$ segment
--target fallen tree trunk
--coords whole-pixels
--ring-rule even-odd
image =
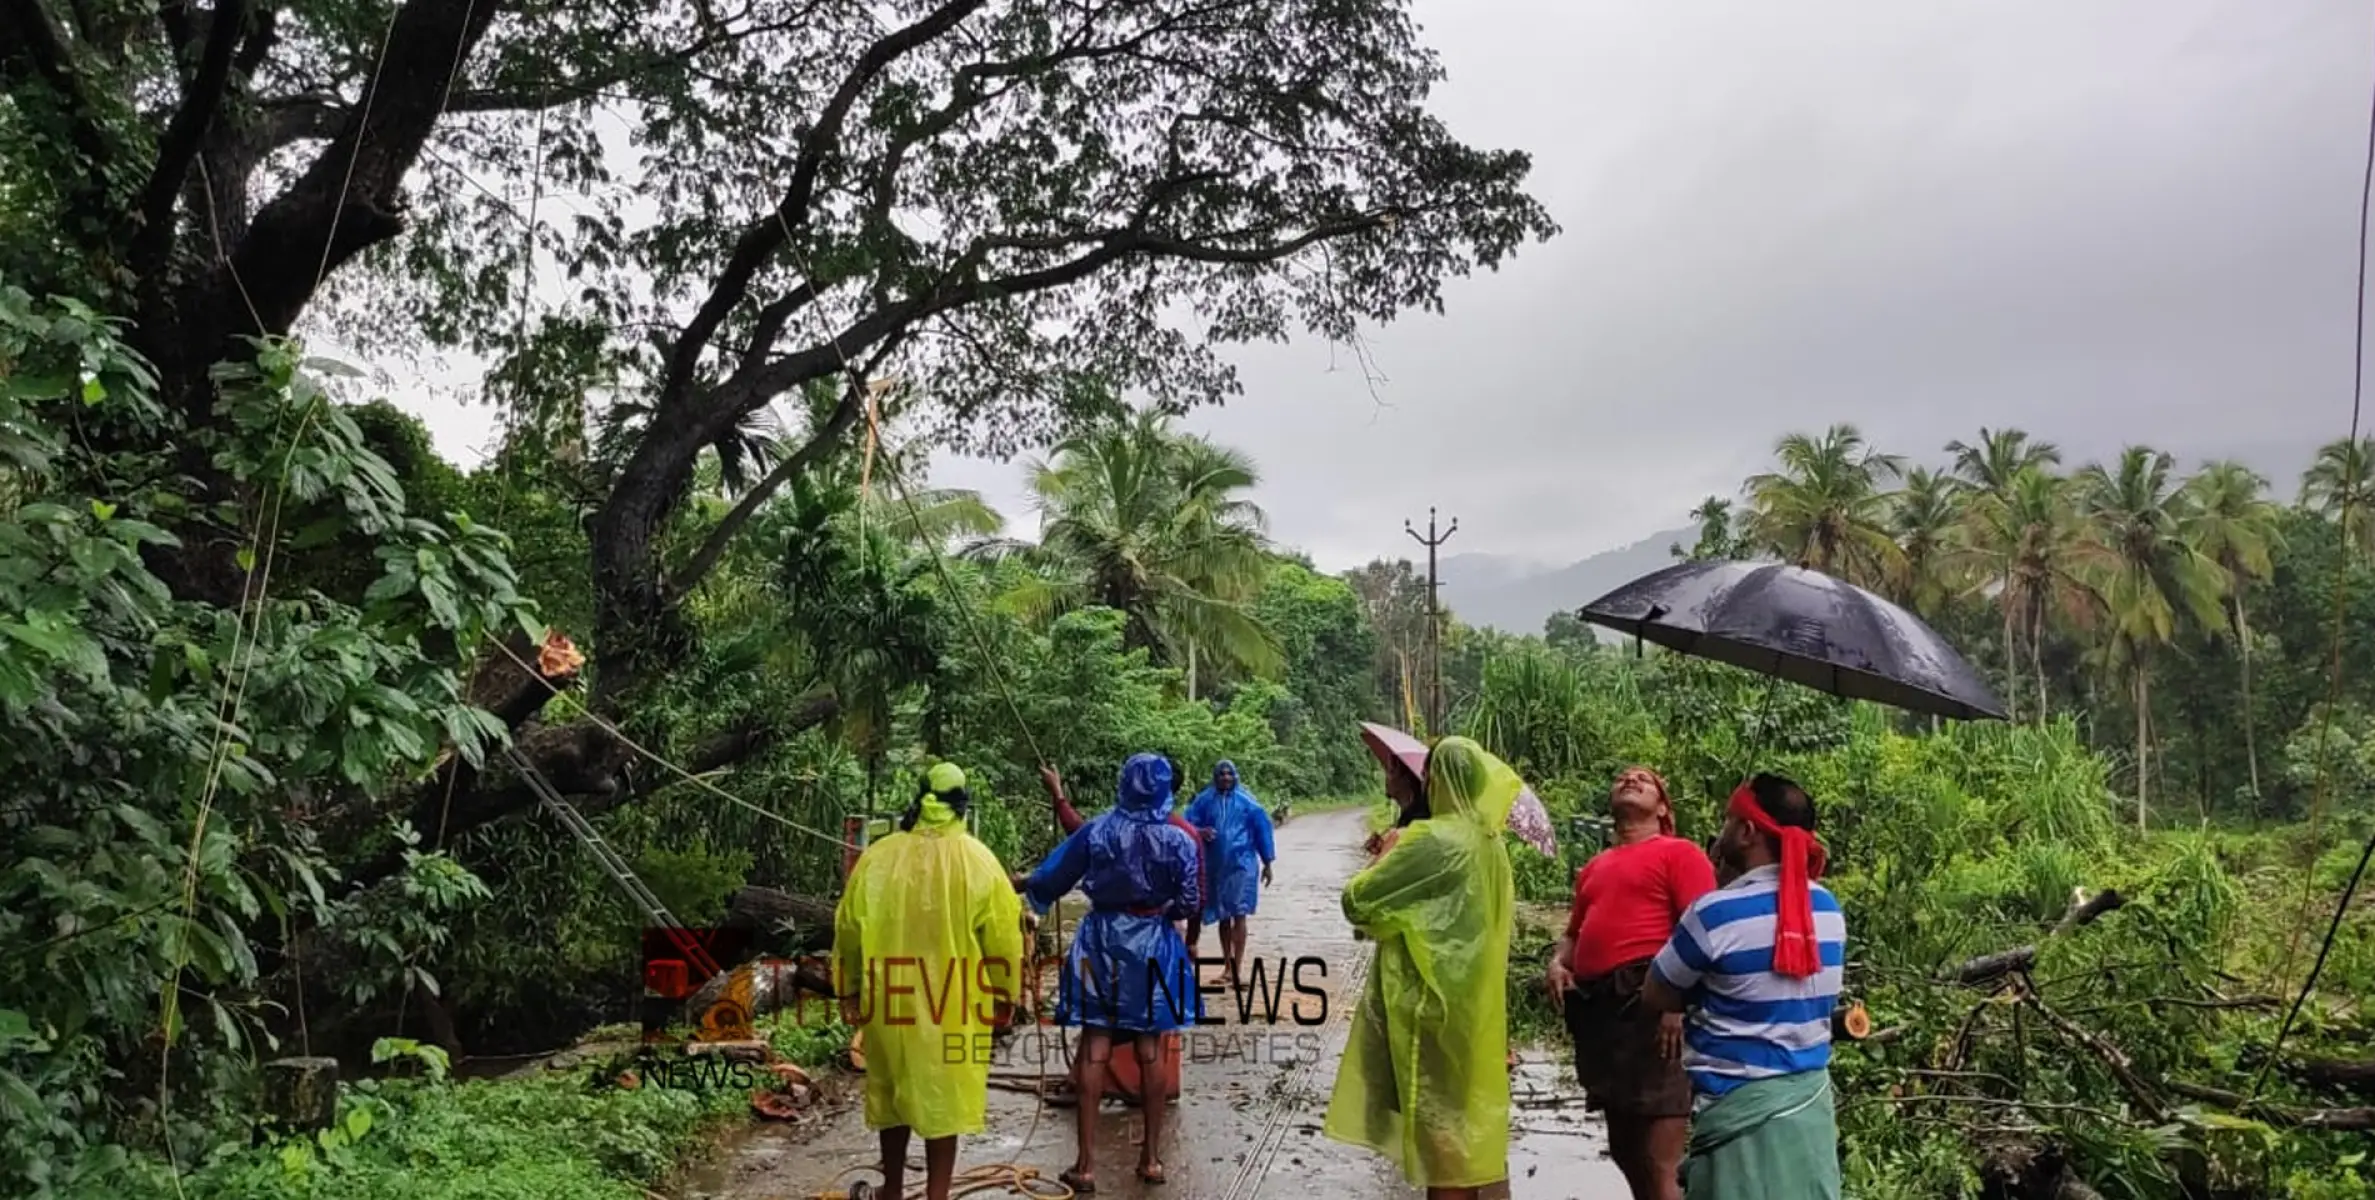
[[[2345,1131],[2375,1131],[2375,1107],[2307,1109],[2261,1101],[2247,1102],[2245,1096],[2230,1091],[2179,1081],[2169,1081],[2166,1088],[2174,1094],[2212,1104],[2277,1125],[2314,1130]]]
[[[2136,1072],[2132,1058],[2101,1035],[2083,1028],[2045,1005],[2033,992],[2023,992],[2022,1001],[2068,1039],[2100,1059],[2140,1111],[2155,1123],[2167,1118],[2159,1091],[2214,1105],[2276,1125],[2315,1130],[2340,1131],[2375,1131],[2375,1107],[2310,1109],[2250,1100],[2241,1094],[2178,1080],[2163,1080],[2157,1089]]]
[[[836,908],[835,901],[804,896],[759,886],[746,886],[735,891],[722,924],[730,928],[776,931],[789,927],[796,930],[802,944],[819,944],[830,940]]]
[[[2343,1092],[2361,1096],[2375,1097],[2375,1059],[2358,1060],[2305,1058],[2280,1060],[2277,1068],[2295,1081],[2317,1089]]]
[[[2044,942],[2091,923],[2105,914],[2124,906],[2126,900],[2114,889],[2106,889],[2090,898],[2075,902],[2051,930],[2037,942],[1974,957],[1940,973],[1941,981],[1966,986],[1977,986],[1992,982],[2015,972],[2024,972],[2032,968]]]

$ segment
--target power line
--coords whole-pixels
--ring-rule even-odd
[[[2375,94],[2371,92],[2358,231],[2357,285],[2354,330],[2354,371],[2351,417],[2345,448],[2347,470],[2343,472],[2339,519],[2344,543],[2344,569],[2338,573],[2335,591],[2329,693],[2321,718],[2318,746],[2320,770],[2311,802],[2309,844],[2313,849],[2319,844],[2322,819],[2332,771],[2329,737],[2342,679],[2342,649],[2349,575],[2347,567],[2353,506],[2365,500],[2356,493],[2364,467],[2359,446],[2365,374],[2370,209],[2375,206]],[[2245,1107],[2256,1101],[2303,1006],[2314,991],[2333,942],[2375,848],[2372,836],[2331,918],[2318,953],[2271,1045],[2246,1097]],[[2285,973],[2289,974],[2306,918],[2316,873],[2304,872],[2302,911],[2286,950]]]

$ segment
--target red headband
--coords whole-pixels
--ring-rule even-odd
[[[1764,835],[1776,838],[1780,843],[1780,870],[1772,970],[1783,975],[1802,978],[1814,975],[1822,967],[1814,928],[1809,881],[1820,878],[1827,864],[1827,854],[1821,843],[1806,829],[1778,824],[1761,806],[1748,783],[1743,783],[1731,796],[1727,811]]]

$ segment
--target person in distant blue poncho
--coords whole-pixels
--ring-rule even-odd
[[[1173,792],[1172,769],[1160,755],[1138,754],[1123,765],[1114,808],[1082,824],[1021,884],[1033,911],[1043,915],[1077,885],[1092,906],[1078,927],[1061,976],[1056,1021],[1082,1030],[1077,1115],[1079,1146],[1075,1165],[1059,1177],[1078,1192],[1093,1191],[1096,1122],[1107,1079],[1107,1061],[1115,1039],[1131,1040],[1144,1080],[1157,1077],[1165,1035],[1194,1024],[1201,1011],[1193,964],[1179,925],[1199,911],[1198,849],[1193,835],[1168,822]],[[1138,1173],[1148,1182],[1162,1182],[1165,1170],[1158,1156],[1164,1126],[1165,1090],[1151,1085],[1141,1090],[1145,1126]]]
[[[1241,785],[1234,763],[1224,760],[1215,766],[1212,784],[1197,795],[1187,809],[1186,819],[1198,829],[1205,843],[1210,885],[1201,915],[1204,925],[1218,925],[1230,984],[1237,985],[1248,934],[1248,919],[1256,910],[1260,887],[1270,882],[1275,854],[1272,820],[1256,796]]]

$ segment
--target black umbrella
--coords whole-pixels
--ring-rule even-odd
[[[1976,670],[1918,617],[1870,592],[1811,570],[1774,563],[1692,561],[1668,567],[1624,585],[1581,609],[1580,618],[1690,655],[1730,664],[1833,694],[1956,719],[2006,719],[2006,713]]]

